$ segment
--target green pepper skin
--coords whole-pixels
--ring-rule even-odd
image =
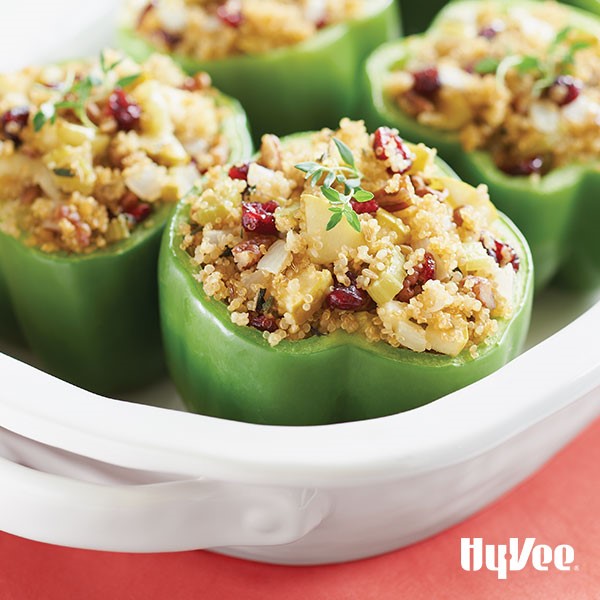
[[[234,325],[225,304],[207,297],[194,275],[195,271],[188,256],[181,248],[180,226],[189,221],[189,206],[181,201],[164,235],[159,264],[159,282],[161,321],[169,371],[190,411],[223,418],[270,425],[319,425],[381,417],[418,407],[478,380],[500,368],[520,352],[529,326],[533,289],[532,261],[526,241],[510,221],[502,216],[503,227],[507,240],[517,249],[522,261],[518,276],[515,313],[510,321],[501,321],[498,333],[488,346],[482,346],[479,358],[473,359],[466,350],[456,358],[432,353],[417,354],[407,349],[396,349],[385,343],[370,344],[363,336],[339,332],[326,336],[316,336],[300,341],[283,341],[273,349],[255,329]]]
[[[364,110],[368,125],[384,123],[398,129],[401,135],[410,140],[418,139],[439,150],[461,177],[472,184],[485,183],[496,206],[512,218],[527,238],[531,248],[535,265],[537,291],[541,290],[557,275],[559,282],[570,288],[581,289],[592,289],[600,286],[600,251],[595,224],[600,223],[600,203],[594,200],[600,190],[600,172],[597,164],[575,164],[557,169],[538,179],[509,176],[496,167],[488,153],[482,151],[468,152],[464,150],[457,135],[422,125],[399,109],[383,92],[384,77],[392,66],[406,59],[411,45],[419,41],[420,35],[389,43],[373,53],[367,61]],[[600,32],[600,24],[595,18],[571,7],[574,18],[585,29]],[[430,32],[444,19],[445,9],[433,23]],[[472,0],[452,3],[449,7],[459,4],[477,4]],[[529,3],[525,0],[518,5]]]
[[[18,239],[0,231],[0,281],[5,278],[20,327],[28,344],[50,373],[75,384],[98,393],[108,394],[130,390],[148,384],[165,372],[159,323],[157,277],[156,272],[161,236],[174,206],[164,203],[153,215],[138,227],[128,239],[87,255],[48,254],[26,245]],[[244,113],[237,102],[220,95],[220,104],[232,107],[233,115],[224,124],[224,131],[232,146],[231,161],[247,160],[252,155],[252,145]]]
[[[0,340],[7,340],[12,342],[16,341],[20,341],[20,333],[10,297],[7,283],[3,275],[2,269],[0,267]]]
[[[591,12],[600,15],[600,0],[562,0],[563,2]]]
[[[450,3],[449,0],[425,0],[418,5],[412,0],[400,0],[400,7],[404,32],[407,35],[424,32],[430,25],[435,17],[444,6]],[[600,15],[600,0],[561,0],[563,3],[572,5]]]
[[[191,74],[204,70],[210,74],[216,87],[240,100],[246,110],[256,139],[263,133],[270,132],[280,135],[298,131],[318,129],[326,126],[335,127],[342,117],[355,115],[360,101],[360,92],[357,82],[365,58],[379,45],[398,36],[400,30],[399,15],[393,0],[380,0],[382,7],[367,17],[327,27],[305,42],[257,56],[248,55],[203,62],[175,54],[170,56]],[[130,29],[121,29],[118,35],[119,47],[138,60],[143,60],[156,49]]]
[[[402,21],[405,34],[409,35],[422,32],[428,28],[436,14],[448,3],[448,0],[422,0],[419,4],[413,0],[400,0],[400,9],[402,17]]]

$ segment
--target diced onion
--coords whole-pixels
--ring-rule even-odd
[[[287,265],[291,260],[291,253],[287,250],[285,242],[282,240],[278,240],[273,244],[259,262],[257,266],[258,269],[264,271],[274,274],[280,273]]]

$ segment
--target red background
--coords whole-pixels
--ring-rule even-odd
[[[190,599],[217,600],[263,599],[290,600],[394,600],[482,599],[598,600],[600,596],[600,421],[597,421],[573,443],[553,459],[543,470],[495,504],[467,521],[431,539],[406,549],[373,559],[342,565],[306,568],[276,567],[231,559],[206,552],[153,555],[132,555],[73,550],[28,541],[0,533],[0,600],[186,600]],[[552,546],[565,543],[574,546],[576,571],[568,572],[536,572],[530,568],[523,572],[510,574],[507,581],[498,581],[494,573],[482,571],[473,573],[463,572],[460,567],[460,537],[483,537],[486,543],[507,543],[509,537],[533,537]]]

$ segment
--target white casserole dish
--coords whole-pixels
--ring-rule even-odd
[[[552,292],[537,301],[529,346],[545,340],[491,377],[418,410],[373,421],[312,428],[266,427],[223,421],[172,410],[181,406],[169,382],[141,393],[136,399],[157,407],[100,398],[66,384],[6,355],[0,355],[0,530],[46,542],[93,549],[148,552],[211,548],[233,555],[272,562],[298,564],[343,561],[377,554],[421,540],[467,517],[527,477],[600,413],[600,303],[555,335],[559,330],[596,301]],[[50,60],[91,53],[108,39],[112,20],[106,16],[117,0],[94,6],[72,0],[49,3],[21,0],[23,16],[33,10],[42,24],[56,14],[72,15],[61,31],[61,47],[41,33],[56,29],[46,27],[35,33],[37,56]],[[12,68],[35,57],[14,49],[27,44],[17,19],[6,28],[20,33],[0,67]],[[96,37],[68,34],[92,26]]]
[[[600,413],[600,302],[581,317],[484,380],[417,410],[376,420],[323,427],[294,428],[258,426],[215,419],[174,410],[102,398],[70,386],[5,355],[0,355],[0,431],[1,529],[28,538],[75,547],[134,552],[152,552],[208,548],[256,560],[294,564],[334,562],[366,557],[409,544],[438,532],[477,511],[531,474]],[[583,307],[584,300],[554,292],[538,300],[530,342],[535,342]],[[178,399],[167,383],[143,394],[145,400],[159,399],[173,407]]]

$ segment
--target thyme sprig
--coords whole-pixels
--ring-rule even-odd
[[[346,144],[337,138],[333,138],[334,142],[342,160],[343,164],[335,167],[328,167],[319,162],[307,162],[296,164],[295,168],[305,173],[305,180],[309,180],[311,185],[316,186],[321,183],[320,189],[330,205],[329,210],[332,215],[326,227],[327,231],[331,230],[345,218],[351,227],[357,231],[361,232],[361,225],[359,217],[352,207],[352,201],[363,203],[372,200],[374,195],[361,187],[362,174],[358,171],[352,151]],[[333,188],[337,184],[343,191]]]
[[[99,62],[102,75],[101,77],[89,72],[85,77],[79,78],[71,76],[61,87],[62,98],[55,102],[47,102],[43,104],[33,118],[34,131],[38,132],[48,122],[54,125],[59,109],[70,109],[82,124],[89,127],[95,127],[94,123],[88,118],[86,105],[95,88],[102,87],[110,89],[111,72],[122,62],[122,58],[112,63],[107,63],[105,53],[101,52]],[[142,75],[138,73],[118,79],[112,87],[124,88],[133,83]]]
[[[491,57],[484,58],[477,62],[473,68],[475,72],[482,75],[495,73],[498,81],[501,85],[505,85],[506,77],[510,69],[516,69],[519,74],[534,73],[538,76],[534,86],[534,93],[538,95],[553,84],[560,75],[569,74],[574,64],[576,55],[580,51],[591,46],[591,42],[580,39],[570,40],[571,34],[577,31],[573,26],[567,26],[559,31],[548,47],[546,56],[542,58],[531,55],[523,55],[511,54],[502,59]]]

